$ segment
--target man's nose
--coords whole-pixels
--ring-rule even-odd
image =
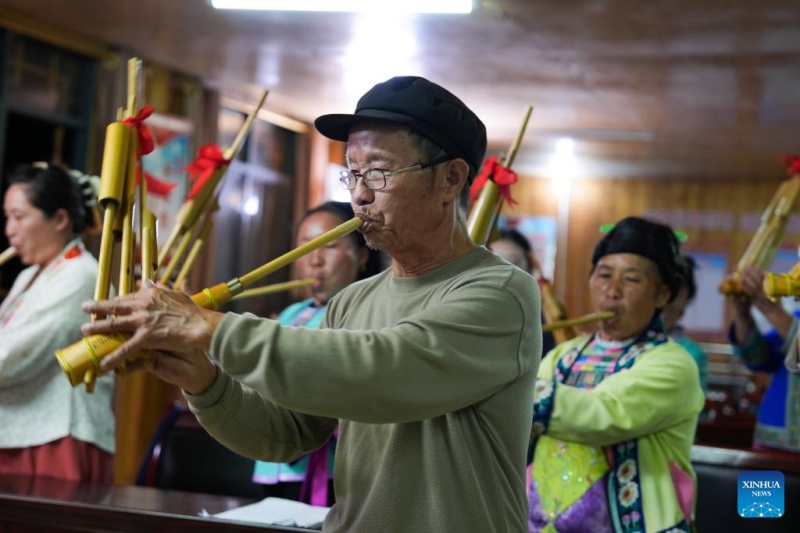
[[[350,191],[351,197],[351,202],[353,206],[362,206],[371,204],[374,200],[374,191],[368,188],[365,183],[363,176],[359,176],[357,179],[355,188]]]

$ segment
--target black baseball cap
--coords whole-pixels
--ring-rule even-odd
[[[465,159],[475,174],[479,171],[486,151],[487,142],[485,125],[461,100],[444,88],[422,77],[404,76],[392,78],[376,85],[360,98],[354,114],[335,114],[323,115],[315,120],[315,125],[319,132],[331,139],[346,142],[353,124],[367,120],[380,120],[408,125],[429,139],[451,156]]]

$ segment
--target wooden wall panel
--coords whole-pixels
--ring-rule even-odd
[[[591,305],[587,287],[587,281],[591,266],[591,254],[600,237],[599,228],[604,224],[612,224],[627,216],[647,214],[656,217],[659,211],[675,214],[682,211],[691,228],[674,224],[675,229],[688,233],[689,239],[683,246],[685,251],[721,252],[728,255],[730,268],[735,265],[753,235],[753,231],[739,231],[739,223],[742,215],[763,212],[784,177],[779,175],[745,180],[739,179],[724,180],[670,179],[661,180],[637,179],[576,180],[570,197],[569,206],[565,291],[564,302],[571,316],[591,312]],[[506,208],[502,213],[510,215],[537,215],[558,216],[558,201],[547,179],[524,177],[514,187],[513,194],[520,204],[514,208]],[[705,213],[728,213],[731,221],[723,227],[702,229],[691,223],[692,218]],[[783,246],[791,247],[800,241],[800,236],[786,233]],[[559,251],[557,261],[565,260]]]

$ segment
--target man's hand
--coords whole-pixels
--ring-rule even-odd
[[[150,350],[161,350],[176,355],[209,350],[212,335],[224,314],[200,308],[184,293],[146,283],[142,290],[106,301],[90,301],[83,304],[84,312],[109,317],[85,324],[81,328],[84,335],[121,333],[130,334],[132,337],[101,361],[101,370],[105,372],[118,366],[138,353]]]
[[[126,369],[130,371],[143,370],[151,372],[164,381],[176,385],[185,391],[193,395],[197,395],[206,391],[214,382],[218,373],[217,367],[202,350],[194,350],[181,353],[158,351],[148,352],[144,358],[126,364]]]

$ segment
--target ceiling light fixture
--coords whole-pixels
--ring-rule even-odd
[[[389,14],[407,13],[444,14],[466,14],[472,12],[474,0],[325,0],[211,0],[212,7],[218,9],[259,10],[288,11],[345,12],[363,12]]]

